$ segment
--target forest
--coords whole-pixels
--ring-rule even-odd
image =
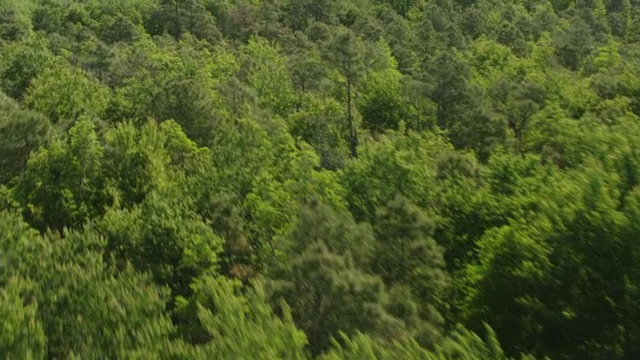
[[[427,360],[640,359],[640,0],[0,0],[0,359],[154,359]]]

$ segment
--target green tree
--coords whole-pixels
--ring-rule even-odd
[[[93,122],[83,117],[70,131],[67,139],[53,141],[51,145],[32,154],[28,162],[24,173],[16,187],[16,197],[23,207],[26,219],[37,229],[44,231],[48,228],[60,231],[65,227],[80,228],[87,220],[100,216],[114,199],[102,167],[103,149],[97,138]]]
[[[70,356],[116,358],[126,357],[141,358],[148,356],[157,357],[169,346],[169,337],[173,331],[172,323],[164,314],[166,303],[166,291],[156,288],[149,276],[137,273],[128,268],[118,272],[104,263],[105,241],[88,227],[79,232],[67,231],[62,235],[48,232],[43,237],[30,228],[15,214],[1,212],[0,243],[0,295],[2,311],[12,310],[9,317],[4,317],[3,326],[21,326],[0,336],[2,340],[2,351],[18,351],[19,358],[28,357],[30,351],[33,358],[57,358]],[[15,306],[22,304],[22,311]]]
[[[545,90],[542,86],[528,81],[524,81],[518,84],[508,81],[501,81],[496,84],[494,90],[495,97],[501,101],[497,110],[506,116],[509,129],[512,131],[515,138],[515,149],[517,153],[522,154],[526,151],[526,141],[525,137],[529,130],[531,117],[544,105],[545,99]]]
[[[149,124],[138,130],[131,123],[117,124],[105,134],[103,168],[106,176],[111,179],[114,186],[118,191],[118,204],[123,207],[128,208],[143,201],[150,192],[163,184],[167,177],[169,159],[163,145],[163,138],[159,133],[158,126],[154,124]]]
[[[349,153],[348,143],[342,135],[343,123],[343,111],[340,104],[335,100],[328,98],[321,98],[311,95],[305,95],[301,101],[301,108],[289,117],[290,127],[290,131],[293,136],[299,137],[313,147],[315,151],[320,157],[322,167],[331,170],[335,170],[343,167]]]
[[[575,4],[577,12],[591,28],[593,35],[597,38],[602,38],[611,31],[608,20],[606,4],[604,0],[576,0],[576,4]]]
[[[290,234],[290,252],[299,253],[315,242],[321,241],[331,252],[338,254],[351,253],[358,265],[363,266],[368,265],[374,250],[375,242],[374,234],[370,225],[366,223],[357,223],[347,211],[337,211],[314,198],[310,203],[302,207],[297,224]]]
[[[387,286],[405,286],[409,288],[409,296],[417,304],[420,321],[419,330],[419,339],[424,342],[434,343],[438,337],[444,319],[438,310],[446,302],[446,293],[449,283],[449,277],[445,270],[444,251],[432,238],[435,226],[425,213],[401,195],[398,195],[384,207],[377,210],[374,228],[377,240],[372,263],[372,270],[382,278]]]
[[[481,252],[479,265],[470,265],[467,278],[473,281],[481,281],[483,285],[477,284],[469,287],[469,296],[474,304],[467,307],[472,314],[467,315],[474,327],[479,327],[481,321],[488,321],[502,337],[501,339],[510,352],[522,351],[521,345],[525,339],[532,341],[543,338],[544,334],[540,328],[542,320],[549,311],[539,297],[541,295],[535,289],[543,287],[550,282],[551,255],[552,249],[542,239],[549,224],[541,223],[521,230],[517,228],[505,227],[488,231],[479,242],[478,246]],[[535,345],[527,348],[533,349]]]
[[[309,347],[313,355],[318,355],[329,348],[331,338],[338,336],[339,332],[353,334],[359,330],[383,338],[401,336],[403,331],[401,322],[388,314],[384,309],[385,286],[380,279],[356,269],[350,255],[342,256],[332,252],[320,241],[308,246],[300,255],[293,259],[290,272],[280,292],[287,303],[291,306],[293,318],[299,328],[305,332],[309,340]]]
[[[0,56],[0,84],[4,92],[11,97],[17,100],[22,100],[32,81],[39,75],[46,70],[52,61],[52,55],[48,49],[49,42],[42,36],[34,36],[22,42],[2,46],[2,53]]]
[[[485,326],[486,335],[485,340],[458,324],[448,337],[432,350],[423,349],[414,341],[410,339],[389,343],[379,342],[361,333],[349,338],[344,335],[343,344],[334,340],[332,349],[320,358],[324,360],[355,359],[395,359],[399,358],[415,360],[421,359],[432,360],[442,360],[459,358],[477,360],[491,359],[504,360],[513,360],[505,355],[495,334],[490,327]],[[528,360],[535,360],[532,356],[522,355],[517,359]]]
[[[209,13],[199,0],[161,0],[157,9],[151,12],[146,21],[145,26],[148,32],[153,35],[161,35],[166,32],[178,39],[182,37],[184,33],[190,33],[200,39],[208,41],[212,44],[219,39],[220,34],[216,26],[215,20],[210,12]]]
[[[623,252],[625,255],[622,259],[618,259],[618,263],[625,269],[627,282],[625,284],[624,298],[620,303],[621,318],[623,323],[624,331],[623,350],[625,355],[633,357],[640,353],[640,349],[637,345],[636,339],[640,338],[640,328],[636,325],[639,314],[633,304],[633,300],[637,295],[640,290],[640,275],[635,267],[628,265],[628,261],[635,262],[640,253],[634,240],[636,239],[640,229],[635,221],[630,221],[628,228],[622,233],[623,245]],[[640,189],[636,186],[634,190],[626,196],[623,210],[627,219],[635,219],[640,213]]]
[[[421,209],[427,209],[434,194],[437,158],[442,155],[452,151],[451,146],[440,136],[430,133],[407,132],[406,136],[399,132],[389,132],[386,136],[382,137],[376,142],[369,142],[363,146],[360,158],[356,161],[351,161],[341,174],[341,182],[347,190],[346,199],[349,205],[349,209],[355,218],[360,221],[374,223],[376,209],[384,207],[388,203],[399,193],[409,199],[413,200]]]
[[[306,337],[303,332],[296,328],[287,305],[282,303],[282,317],[277,316],[269,305],[261,284],[256,282],[250,289],[243,290],[238,282],[208,276],[196,281],[193,286],[195,294],[189,303],[183,302],[183,312],[195,308],[200,328],[197,333],[205,333],[208,339],[202,344],[195,346],[194,358],[236,358],[261,359],[306,359]]]
[[[327,45],[324,55],[326,60],[334,69],[334,73],[329,73],[328,76],[339,85],[344,88],[346,100],[346,115],[348,127],[349,140],[351,156],[355,158],[358,154],[357,150],[358,146],[358,128],[354,114],[353,103],[357,87],[365,71],[365,63],[363,58],[364,46],[363,42],[352,31],[347,28],[338,28],[337,33],[332,36]],[[339,78],[334,78],[335,74]]]
[[[251,85],[257,92],[263,107],[271,109],[274,114],[285,117],[293,111],[294,93],[291,77],[287,68],[286,59],[279,52],[279,48],[271,44],[265,39],[256,37],[252,37],[249,41],[246,51],[249,71],[248,80]]]
[[[207,83],[201,79],[176,79],[168,82],[162,92],[155,97],[151,103],[153,117],[162,121],[167,120],[174,120],[182,127],[189,138],[200,144],[206,145],[212,143],[214,129],[221,121],[221,115],[218,109],[218,102],[217,95],[213,94]]]
[[[25,95],[24,102],[26,106],[47,116],[53,123],[72,124],[82,115],[95,116],[101,116],[106,108],[110,94],[107,88],[80,70],[72,68],[62,59],[58,59],[55,64],[43,72],[33,80]]]
[[[380,42],[377,46],[373,48],[373,54],[381,59],[373,61],[381,70],[373,71],[364,78],[358,98],[358,108],[362,116],[363,127],[375,132],[383,132],[387,129],[397,130],[402,120],[406,121],[407,113],[406,108],[407,106],[403,100],[402,85],[402,75],[397,69],[397,63],[391,54],[391,50],[385,42]]]
[[[292,29],[301,31],[306,29],[311,23],[315,22],[334,23],[336,20],[336,15],[339,4],[337,1],[331,0],[314,1],[306,0],[287,0],[284,4],[284,11],[286,15],[286,22]]]
[[[589,53],[594,41],[589,25],[581,18],[576,16],[570,20],[563,21],[555,30],[553,38],[553,44],[559,60],[561,64],[572,70],[577,70],[580,66],[582,61]]]
[[[19,41],[28,36],[31,27],[30,20],[27,15],[22,13],[21,9],[18,6],[10,7],[4,4],[0,4],[0,44],[4,44],[6,42]]]
[[[20,109],[19,105],[14,101],[2,93],[0,95],[0,183],[5,183],[21,173],[25,169],[28,157],[30,153],[37,150],[49,141],[51,126],[48,120],[43,116],[37,113]]]
[[[443,52],[434,57],[430,66],[430,74],[433,79],[430,97],[438,106],[437,116],[439,125],[442,129],[446,129],[450,126],[450,122],[456,120],[456,117],[462,117],[465,106],[470,102],[471,92],[469,80],[471,74],[469,67],[461,57],[459,53],[451,52]]]
[[[131,263],[137,270],[150,272],[157,283],[162,286],[168,286],[172,291],[174,296],[191,294],[190,284],[199,275],[216,269],[222,241],[216,235],[189,206],[188,200],[174,188],[163,187],[149,193],[142,203],[130,210],[111,210],[106,214],[99,227],[101,233],[105,235],[108,242],[107,248],[120,264]]]
[[[205,7],[214,17],[219,30],[228,39],[239,42],[246,43],[251,36],[259,33],[260,29],[261,16],[260,9],[265,3],[251,0],[232,1],[228,0],[223,1],[205,0]]]
[[[344,334],[339,337],[339,342],[332,338],[332,347],[319,358],[323,360],[337,360],[342,359],[353,360],[360,359],[364,360],[395,359],[399,357],[410,360],[427,359],[432,359],[431,355],[427,350],[422,348],[414,341],[395,342],[391,344],[374,339],[362,333],[358,332],[350,337]]]
[[[0,288],[0,315],[3,319],[0,329],[0,356],[9,359],[39,359],[44,358],[46,338],[41,324],[37,319],[37,304],[25,302],[21,297],[21,292],[25,291],[24,279],[16,278],[12,278],[7,284],[3,284]]]

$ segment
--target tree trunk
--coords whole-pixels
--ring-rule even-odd
[[[176,38],[180,40],[182,33],[180,21],[180,10],[179,3],[176,1],[174,10],[175,20],[174,22],[176,34],[175,35]]]
[[[357,152],[358,140],[357,130],[355,127],[353,119],[351,101],[352,103],[352,85],[350,80],[347,80],[347,115],[349,127],[350,135],[350,145],[351,153],[352,157],[357,158],[358,156]]]

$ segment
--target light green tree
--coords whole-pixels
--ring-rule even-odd
[[[23,207],[27,219],[33,226],[42,231],[48,228],[60,231],[65,227],[80,228],[86,221],[101,215],[113,200],[112,192],[102,169],[103,149],[99,142],[92,122],[86,118],[82,118],[70,131],[67,139],[54,141],[50,146],[33,153],[28,162],[24,173],[16,187],[16,197]]]
[[[74,123],[80,116],[101,116],[105,111],[111,92],[103,85],[82,71],[71,67],[62,59],[58,58],[51,66],[36,77],[27,90],[24,100],[26,106],[45,115],[54,123],[61,123],[67,126]]]

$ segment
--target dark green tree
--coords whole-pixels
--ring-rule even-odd
[[[212,44],[219,39],[220,34],[216,26],[215,20],[210,12],[206,10],[201,1],[195,0],[161,0],[158,8],[154,10],[146,20],[145,25],[148,32],[153,35],[161,35],[166,32],[179,40],[185,33],[189,33]]]
[[[21,173],[25,168],[27,164],[27,160],[30,153],[37,150],[49,141],[51,126],[49,121],[43,116],[37,113],[20,109],[19,105],[13,100],[0,92],[0,183],[5,183]]]
[[[293,318],[298,327],[305,332],[309,340],[309,347],[313,355],[318,355],[329,348],[332,337],[337,337],[340,333],[353,334],[357,331],[365,331],[373,336],[385,338],[401,336],[403,332],[402,323],[386,312],[384,308],[385,294],[384,285],[379,278],[365,273],[357,269],[350,255],[340,255],[332,252],[320,241],[308,246],[300,255],[293,259],[290,272],[280,293],[291,307]]]
[[[329,78],[341,86],[344,90],[346,101],[346,115],[348,127],[349,140],[351,156],[355,158],[358,154],[358,127],[354,113],[354,99],[359,82],[365,71],[365,62],[363,58],[364,49],[364,45],[362,41],[354,32],[347,28],[338,28],[336,34],[333,34],[327,45],[323,55],[328,63],[335,71],[328,74]]]
[[[40,73],[44,72],[51,63],[53,58],[48,48],[48,42],[43,36],[34,36],[25,41],[11,45],[4,45],[2,53],[0,56],[0,84],[4,92],[11,97],[17,100],[22,100],[31,83]]]
[[[387,286],[406,286],[409,290],[409,296],[417,304],[419,316],[421,320],[417,330],[420,341],[429,343],[437,340],[444,319],[438,310],[446,301],[446,291],[449,285],[449,277],[445,270],[444,251],[432,238],[435,226],[422,210],[417,207],[401,195],[397,195],[394,199],[376,212],[375,230],[377,241],[371,269],[382,278]]]

